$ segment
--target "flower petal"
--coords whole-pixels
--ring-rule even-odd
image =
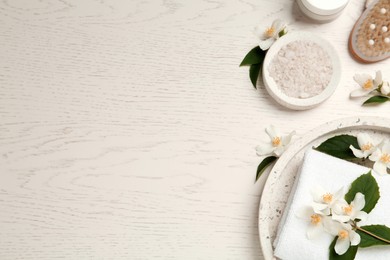
[[[340,222],[346,222],[350,220],[351,218],[350,216],[346,215],[339,215],[333,212],[332,215],[332,219],[333,219]]]
[[[338,238],[336,242],[335,248],[334,248],[336,252],[338,255],[342,255],[347,251],[350,246],[350,240],[347,238],[343,238],[345,239]]]
[[[365,145],[369,143],[372,143],[371,137],[366,133],[361,133],[357,134],[357,139],[359,147],[361,148]]]
[[[359,234],[353,230],[351,230],[350,232],[349,230],[349,235],[352,247],[353,246],[355,246],[359,244],[361,240],[361,238]]]
[[[269,49],[274,42],[276,40],[273,38],[268,38],[268,39],[260,41],[259,43],[259,47],[263,50],[264,50],[264,51]]]
[[[373,151],[374,150],[372,147],[372,149],[364,151],[363,154],[363,158],[367,158]]]
[[[265,130],[268,135],[269,136],[271,140],[275,137],[279,136],[279,134],[277,130],[273,125],[269,125]]]
[[[286,26],[283,22],[282,20],[278,19],[273,22],[272,26],[275,30],[273,37],[276,39],[280,38],[279,37],[279,33],[283,30],[284,30]]]
[[[353,78],[361,87],[364,86],[365,82],[368,80],[372,80],[372,79],[371,75],[367,74],[355,74]]]
[[[292,131],[289,135],[282,137],[282,141],[283,145],[287,146],[291,141],[293,135],[297,134],[296,133],[295,131]]]
[[[389,82],[384,82],[380,90],[381,92],[381,94],[386,95],[388,95],[390,92],[390,87]]]
[[[256,149],[257,155],[261,156],[270,154],[274,151],[275,147],[273,147],[271,143],[264,143],[262,144],[257,146]]]
[[[349,147],[352,151],[355,157],[356,156],[358,158],[364,158],[365,155],[364,152],[360,151],[362,150],[356,149],[353,145],[349,145],[351,146]]]
[[[366,221],[368,217],[368,214],[367,213],[363,211],[359,211],[354,217],[354,219],[360,219],[362,221]]]
[[[378,148],[369,156],[369,160],[374,161],[374,162],[379,160],[381,156],[381,152],[379,148]]]
[[[313,209],[315,213],[328,215],[330,213],[328,213],[329,211],[328,206],[329,205],[320,203],[312,202],[312,204],[311,204]],[[328,210],[326,211],[325,211],[326,209]]]
[[[315,185],[314,188],[311,189],[310,192],[312,196],[314,201],[317,202],[322,202],[322,197],[326,192],[321,186],[317,185]]]
[[[385,142],[382,147],[382,152],[385,153],[390,154],[390,143],[389,142]]]
[[[338,201],[332,206],[332,210],[335,214],[342,215],[344,214],[344,212],[343,208],[349,205],[348,204],[343,198],[342,200]]]
[[[281,29],[283,25],[283,24],[281,19],[277,19],[273,21],[272,26],[274,28],[276,33],[280,33],[279,32]]]
[[[360,211],[364,208],[365,204],[365,197],[362,193],[358,192],[359,193],[356,193],[355,197],[351,204],[352,204],[354,208],[358,211]]]
[[[329,233],[335,236],[336,236],[338,235],[338,231],[342,228],[341,224],[337,221],[335,221],[331,218],[333,217],[324,217],[323,219],[324,229]]]
[[[368,90],[368,91],[361,88],[354,90],[350,93],[350,97],[352,98],[359,97],[368,96],[371,91],[372,90]]]
[[[337,192],[336,190],[336,193],[334,193],[333,203],[336,203],[340,198],[344,197],[344,192],[345,194],[344,189],[344,187],[340,188]]]
[[[310,240],[311,239],[318,237],[323,233],[324,233],[324,229],[322,225],[321,224],[313,225],[315,224],[310,224],[307,230],[307,236]]]
[[[261,26],[256,26],[253,31],[254,35],[259,38],[259,40],[263,41],[264,40],[266,39],[264,35],[264,28]]]
[[[386,164],[385,164],[379,160],[375,162],[373,166],[373,170],[380,175],[384,175],[387,174],[387,169]]]
[[[275,150],[274,148],[273,154],[274,152],[275,156],[280,157],[283,152],[285,151],[285,147],[281,146],[277,147]]]
[[[379,86],[382,82],[382,75],[381,71],[376,71],[376,76],[374,82],[374,84],[375,88]]]
[[[352,227],[350,223],[341,223],[339,224],[343,227],[342,228],[348,231],[352,230]]]

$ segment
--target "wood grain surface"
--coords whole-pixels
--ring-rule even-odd
[[[362,100],[349,100],[349,94],[356,86],[352,78],[355,73],[373,73],[381,68],[385,78],[390,79],[389,61],[366,65],[355,62],[347,51],[348,34],[363,10],[364,1],[351,1],[339,19],[327,24],[316,24],[303,17],[292,0],[188,0],[100,1],[84,0],[1,0],[0,8],[0,260],[35,259],[262,259],[258,235],[258,206],[266,174],[254,185],[255,170],[261,159],[255,155],[254,147],[265,138],[264,128],[272,123],[285,133],[296,129],[298,136],[326,121],[354,115],[372,115],[389,116],[389,104],[373,107],[360,107]],[[287,21],[289,30],[305,30],[317,33],[334,44],[342,63],[342,79],[334,95],[322,105],[312,110],[297,112],[282,108],[271,99],[260,81],[257,92],[251,85],[247,68],[237,67],[243,57],[257,42],[251,31],[256,24],[265,25],[280,17]]]

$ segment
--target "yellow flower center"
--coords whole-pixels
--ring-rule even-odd
[[[370,80],[368,80],[364,83],[362,87],[364,88],[362,89],[368,90],[372,88],[373,86],[373,81],[369,79]]]
[[[322,196],[324,202],[328,204],[332,202],[333,198],[333,195],[329,193],[327,193]]]
[[[364,151],[370,151],[368,150],[372,149],[373,145],[370,143],[366,143],[368,144],[363,145],[361,149]]]
[[[390,155],[386,153],[383,153],[381,157],[380,156],[380,160],[384,163],[390,163]]]
[[[339,238],[342,239],[346,239],[349,235],[347,231],[345,230],[340,230],[338,233]]]
[[[321,216],[317,214],[313,214],[312,216],[311,214],[311,223],[316,225],[320,223],[321,221]]]
[[[349,206],[343,207],[343,210],[345,214],[350,215],[352,212],[353,207],[350,205]]]
[[[272,144],[275,148],[276,147],[280,146],[282,142],[280,137],[274,137],[272,140]]]
[[[265,31],[265,35],[268,39],[269,38],[273,36],[275,32],[275,28],[271,26],[272,27],[268,27]]]

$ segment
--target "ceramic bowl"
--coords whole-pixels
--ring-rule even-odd
[[[328,99],[334,92],[341,78],[341,67],[339,58],[335,49],[330,43],[314,33],[300,31],[302,32],[289,32],[275,42],[267,52],[264,61],[262,71],[264,85],[271,97],[275,99],[281,105],[294,110],[304,110],[313,108]],[[290,43],[298,40],[301,41],[307,41],[316,43],[324,49],[328,54],[331,60],[332,68],[332,75],[329,83],[321,93],[312,97],[306,98],[297,98],[286,95],[279,87],[275,81],[270,75],[268,69],[272,60],[282,47]]]

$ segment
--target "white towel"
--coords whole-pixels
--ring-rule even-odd
[[[368,168],[333,157],[327,155],[310,149],[306,154],[300,172],[297,177],[294,184],[295,190],[291,195],[284,212],[278,231],[277,239],[275,241],[275,256],[284,260],[310,260],[314,259],[325,260],[329,258],[329,246],[334,238],[330,235],[326,234],[310,241],[306,236],[306,232],[308,223],[295,215],[305,206],[310,206],[312,199],[310,192],[311,188],[316,185],[321,185],[326,191],[335,192],[342,187],[346,187],[347,192],[349,186],[357,177],[368,172]],[[376,206],[369,214],[367,221],[359,223],[360,225],[383,224],[390,227],[390,175],[380,176],[374,173],[373,175],[377,181],[380,188],[380,198]],[[390,259],[390,246],[377,246],[368,248],[359,248],[355,260],[367,260],[371,259],[380,260],[386,260]]]

